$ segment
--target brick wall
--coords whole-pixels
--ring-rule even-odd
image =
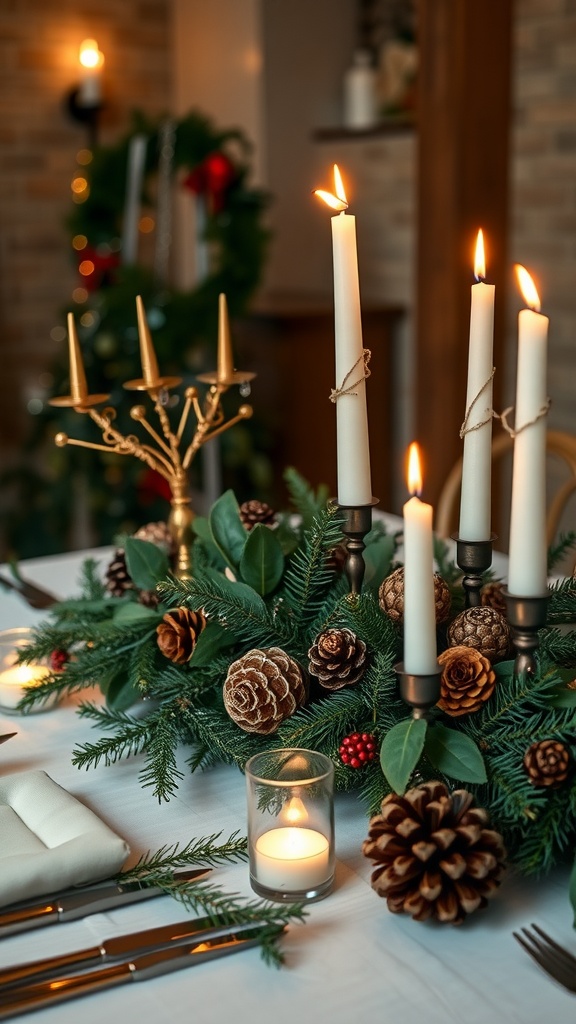
[[[79,0],[4,0],[0,8],[0,467],[9,465],[31,424],[27,404],[50,384],[45,375],[63,323],[62,311],[70,306],[72,290],[76,282],[64,222],[71,209],[70,184],[76,165],[76,152],[86,144],[87,130],[66,115],[63,97],[78,81],[78,46],[85,37],[95,37],[105,57],[103,81],[106,106],[101,125],[101,141],[114,141],[128,125],[132,109],[139,108],[154,116],[170,108],[169,0],[100,0],[96,3]]]

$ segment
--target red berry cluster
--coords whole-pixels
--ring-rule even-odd
[[[50,666],[53,671],[61,671],[63,668],[65,663],[69,660],[69,656],[68,652],[62,649],[54,649],[50,655]]]
[[[342,762],[349,767],[356,769],[374,760],[376,756],[376,737],[372,734],[355,732],[344,738],[339,748],[339,754]]]

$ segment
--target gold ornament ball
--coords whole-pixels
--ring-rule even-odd
[[[379,605],[383,612],[396,623],[403,623],[404,609],[404,567],[399,567],[382,582],[379,589]],[[440,574],[436,572],[434,576],[434,591],[436,624],[440,625],[448,619],[451,605],[451,594],[448,586]]]
[[[507,657],[510,649],[511,639],[510,627],[504,616],[489,606],[475,606],[467,609],[459,614],[448,627],[447,638],[449,646],[453,647],[462,645],[476,649],[492,662],[500,660]]]

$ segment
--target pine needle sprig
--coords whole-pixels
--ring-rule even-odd
[[[341,541],[342,514],[337,506],[333,504],[322,510],[314,520],[301,545],[289,561],[284,578],[284,593],[293,610],[296,621],[300,623],[308,622],[317,615],[326,593],[334,580],[334,575],[327,563],[327,552]]]
[[[280,745],[288,747],[301,747],[321,750],[327,747],[337,750],[340,740],[356,723],[359,719],[367,717],[364,699],[359,687],[332,693],[329,701],[320,701],[296,712],[291,718],[281,725],[276,735]]]
[[[143,719],[136,719],[124,714],[101,708],[87,702],[79,707],[79,716],[92,719],[95,723],[104,728],[116,728],[119,733],[115,736],[104,736],[94,743],[83,744],[72,751],[72,764],[80,768],[97,767],[102,760],[107,767],[121,759],[140,754],[153,742],[158,712],[152,712]]]
[[[211,749],[214,758],[213,763],[237,764],[241,769],[254,752],[253,740],[250,734],[238,729],[234,722],[220,709],[204,707],[182,709],[182,720],[188,728],[190,737]],[[268,742],[261,736],[258,750],[277,745],[273,739]]]
[[[540,653],[558,665],[576,669],[576,630],[572,630],[568,632],[562,632],[557,628],[547,628],[539,632],[540,646]]]
[[[313,521],[324,508],[328,498],[328,489],[325,485],[321,485],[316,492],[294,467],[287,467],[283,475],[289,495],[296,512],[301,516],[303,529],[307,529],[311,526]]]
[[[175,753],[180,737],[178,722],[171,705],[167,705],[160,708],[155,720],[155,726],[152,738],[146,749],[146,766],[139,774],[139,779],[143,788],[151,788],[159,803],[169,800],[177,791],[179,782],[185,777],[178,768]]]
[[[122,872],[117,881],[124,883],[144,883],[157,887],[180,902],[190,911],[205,914],[211,924],[238,925],[255,922],[263,925],[258,937],[262,955],[266,963],[280,966],[284,961],[278,943],[285,928],[293,922],[304,923],[307,912],[302,903],[279,905],[260,900],[247,900],[234,893],[227,893],[218,885],[199,880],[186,881],[174,876],[173,871],[195,864],[211,866],[247,860],[247,840],[234,831],[224,843],[217,843],[222,833],[218,833],[190,842],[183,847],[178,844],[164,846],[153,854],[147,853],[132,868]]]
[[[569,531],[565,533],[560,533],[558,537],[549,547],[547,557],[547,565],[548,573],[551,574],[562,561],[568,553],[576,548],[576,531]]]
[[[571,576],[554,582],[548,587],[548,597],[547,620],[548,624],[576,621],[576,577]]]

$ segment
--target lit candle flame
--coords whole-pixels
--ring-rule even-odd
[[[477,281],[481,281],[485,279],[486,275],[485,254],[483,233],[482,229],[479,229],[476,242],[474,266],[474,274]]]
[[[340,172],[338,166],[334,163],[334,180],[335,194],[319,189],[314,190],[314,194],[320,197],[328,205],[332,208],[340,212],[344,212],[348,207],[347,199]]]
[[[80,64],[87,69],[94,69],[102,67],[104,60],[104,55],[99,51],[97,42],[93,39],[86,39],[80,44],[79,57]]]
[[[516,264],[515,268],[520,288],[524,299],[528,307],[539,313],[541,307],[539,295],[531,276],[525,268],[521,264]]]
[[[302,826],[307,822],[308,816],[301,798],[297,796],[293,796],[289,801],[283,817],[287,824],[294,826],[297,825]]]
[[[422,491],[422,476],[420,454],[418,444],[414,442],[410,444],[408,455],[408,464],[407,479],[409,492],[413,495],[419,496]]]

